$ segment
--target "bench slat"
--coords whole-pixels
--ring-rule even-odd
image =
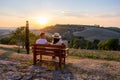
[[[31,46],[38,47],[51,47],[62,48],[62,46],[60,45],[56,45],[44,44],[34,44]]]

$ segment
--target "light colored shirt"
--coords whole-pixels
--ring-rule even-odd
[[[37,39],[36,42],[36,44],[46,44],[47,42],[47,40],[45,39]]]

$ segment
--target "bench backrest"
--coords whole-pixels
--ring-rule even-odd
[[[64,48],[62,45],[57,45],[43,44],[34,44],[32,45],[33,53],[40,53],[45,55],[49,54],[48,55],[51,53],[52,54],[57,54],[55,53],[59,54],[57,53],[62,53]]]

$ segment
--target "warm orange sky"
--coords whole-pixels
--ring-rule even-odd
[[[0,27],[15,27],[24,26],[27,19],[29,22],[31,27],[38,28],[39,28],[50,25],[59,24],[78,24],[89,25],[93,25],[95,24],[107,27],[120,27],[120,4],[119,6],[120,0],[82,0],[44,0],[1,0],[0,5]],[[45,17],[47,20],[44,25],[40,25],[41,21],[37,19],[39,19],[39,17]]]

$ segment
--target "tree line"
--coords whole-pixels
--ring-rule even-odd
[[[76,38],[72,39],[74,40],[69,41],[69,46],[70,48],[81,49],[86,49],[99,50],[120,50],[120,48],[119,39],[110,39],[103,41],[101,41],[97,39],[93,40],[95,41],[90,41],[86,40],[82,37],[78,37]]]

